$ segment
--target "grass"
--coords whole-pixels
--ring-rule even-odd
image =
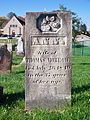
[[[72,95],[71,106],[66,106],[60,110],[49,110],[51,111],[41,109],[27,112],[25,110],[25,67],[23,66],[16,67],[16,65],[17,65],[21,62],[22,58],[18,57],[15,57],[15,53],[14,52],[12,72],[11,74],[3,75],[5,74],[0,74],[0,86],[3,86],[4,88],[4,99],[3,103],[0,104],[0,120],[89,120],[89,108],[90,86],[90,57],[79,57],[81,56],[75,57],[73,55],[72,60]]]
[[[0,39],[0,43],[4,43],[6,46],[8,42],[8,40],[11,40],[12,45],[15,45],[17,43],[18,39]]]

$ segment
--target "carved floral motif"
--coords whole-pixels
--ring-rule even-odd
[[[43,19],[41,22],[41,31],[44,32],[56,32],[61,26],[59,19],[55,16],[47,16],[44,18]]]

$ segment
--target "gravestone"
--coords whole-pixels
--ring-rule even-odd
[[[7,50],[10,52],[12,52],[12,43],[8,43],[7,46]]]
[[[38,108],[46,108],[51,109],[58,108],[66,104],[66,103],[70,103],[71,97],[71,89],[72,69],[72,14],[69,12],[30,12],[26,13],[26,77],[25,75],[26,81],[25,100],[26,106],[26,110]]]
[[[26,63],[25,56],[20,64],[21,65],[25,65]]]
[[[0,46],[4,46],[5,44],[4,43],[0,43]]]
[[[24,42],[21,36],[18,41],[17,47],[16,50],[16,55],[22,57],[20,56],[24,56]]]
[[[0,73],[10,73],[11,72],[12,58],[12,52],[9,52],[6,47],[7,46],[2,46],[1,44],[0,49]]]

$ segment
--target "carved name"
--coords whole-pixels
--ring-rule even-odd
[[[56,63],[63,62],[70,62],[70,59],[68,58],[58,58],[60,57],[55,58],[51,57],[53,58],[43,58],[39,57],[41,58],[37,57],[35,58],[33,57],[31,58],[26,58],[26,62],[28,63],[37,62],[58,62]]]
[[[65,36],[57,36],[59,37],[54,36],[50,37],[49,35],[48,37],[46,36],[42,37],[44,36],[31,36],[31,45],[56,45],[67,46],[67,37]]]

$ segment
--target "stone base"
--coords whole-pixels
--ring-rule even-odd
[[[69,94],[65,95],[62,95],[54,97],[50,96],[52,97],[47,97],[41,98],[43,97],[37,98],[39,99],[36,98],[32,100],[32,99],[28,101],[26,98],[26,102],[25,105],[26,103],[25,107],[27,108],[25,108],[28,112],[28,110],[37,109],[41,108],[50,110],[51,108],[51,110],[54,109],[59,109],[64,106],[68,104],[69,106],[71,103],[71,95],[67,95]]]
[[[69,105],[71,105],[71,100],[69,99],[62,99],[55,101],[51,101],[47,100],[49,101],[45,100],[42,102],[41,100],[41,103],[37,101],[27,101],[26,104],[26,108],[25,108],[28,112],[29,110],[42,109],[40,108],[51,110],[59,109],[64,106],[68,104]]]
[[[0,86],[0,101],[2,101],[3,97],[3,87]]]

